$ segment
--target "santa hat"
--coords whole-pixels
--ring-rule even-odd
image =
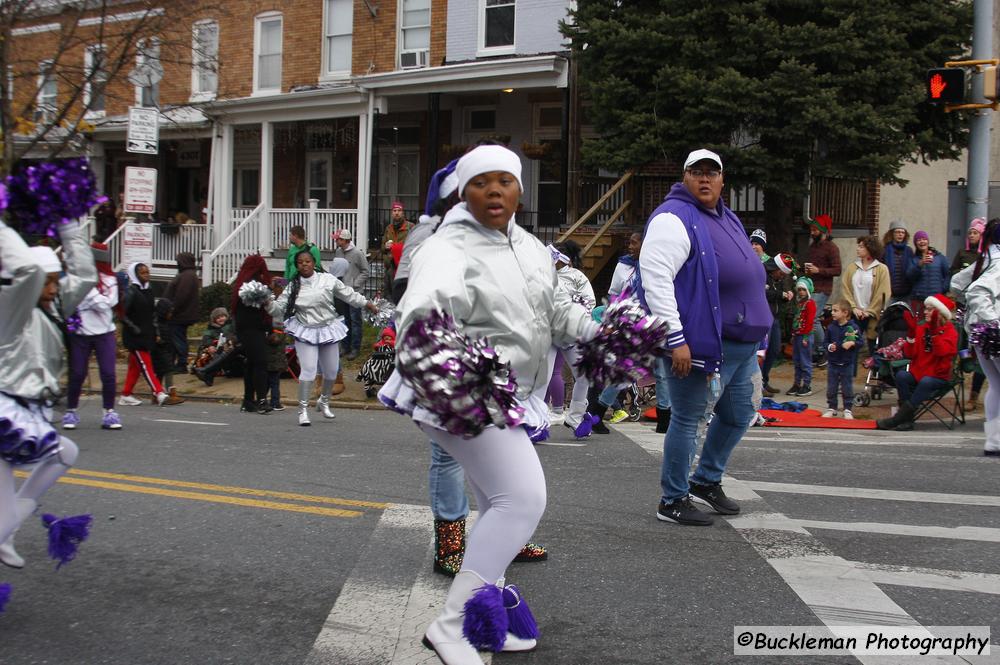
[[[829,236],[832,232],[832,218],[827,214],[820,214],[814,219],[809,219],[806,224],[814,226],[820,230],[824,234]]]
[[[763,229],[755,229],[750,235],[749,239],[751,243],[756,243],[760,245],[766,251],[767,242],[767,238],[766,233]]]
[[[953,317],[956,306],[953,300],[942,294],[928,296],[924,301],[925,307],[933,308],[946,320],[950,321]]]
[[[772,257],[777,268],[787,275],[792,273],[795,266],[795,259],[788,253],[781,253]]]

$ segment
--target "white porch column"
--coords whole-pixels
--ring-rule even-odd
[[[318,244],[319,234],[317,214],[318,204],[319,200],[315,198],[310,198],[308,201],[309,208],[307,220],[306,233],[306,237],[312,239],[313,244]]]
[[[233,154],[235,138],[234,125],[225,122],[221,127],[221,137],[218,141],[218,149],[217,154],[213,153],[212,159],[216,162],[214,194],[215,193],[214,215],[215,219],[215,248],[233,231],[232,218],[232,206],[233,193],[232,188]]]
[[[371,174],[371,162],[373,135],[373,126],[372,117],[375,107],[375,91],[369,91],[368,107],[367,114],[359,115],[358,170],[357,204],[358,216],[355,243],[363,252],[367,252],[368,232],[369,205],[371,186],[370,178]]]
[[[260,195],[260,200],[263,204],[259,225],[259,236],[258,245],[263,255],[268,255],[272,252],[271,211],[273,200],[273,123],[269,121],[262,121],[261,126],[261,154],[260,183],[259,187]]]

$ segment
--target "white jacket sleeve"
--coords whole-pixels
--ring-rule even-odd
[[[976,280],[965,289],[965,299],[968,312],[973,313],[978,321],[986,322],[1000,319],[1000,311],[997,300],[1000,295],[1000,264],[992,263]]]
[[[92,251],[88,245],[84,230],[76,222],[59,226],[58,232],[63,247],[66,266],[66,273],[60,280],[60,299],[63,317],[69,317],[88,293],[97,283],[98,275]]]
[[[971,283],[976,266],[974,262],[951,277],[950,290],[956,294],[964,297],[964,293]]]
[[[421,247],[421,251],[414,254],[411,266],[411,274],[407,289],[397,308],[398,340],[404,340],[407,329],[417,319],[425,317],[434,310],[439,310],[452,316],[457,326],[460,330],[474,309],[465,280],[466,260],[464,253],[443,243],[434,243],[430,240]]]
[[[554,294],[553,315],[551,321],[551,330],[553,345],[564,348],[575,343],[578,338],[587,341],[595,336],[599,328],[587,311],[572,300],[572,295],[562,285],[553,267],[552,274]],[[588,279],[587,285],[593,298],[593,291]]]
[[[642,244],[639,262],[646,302],[652,314],[667,322],[669,331],[668,340],[668,348],[675,348],[686,344],[674,289],[674,278],[688,258],[691,250],[691,242],[684,224],[674,213],[661,213],[652,219]]]
[[[0,285],[0,312],[4,312],[0,319],[0,345],[9,342],[22,333],[32,316],[34,309],[46,280],[46,274],[34,259],[27,245],[19,234],[0,220],[0,264],[4,271],[12,275],[11,280]]]
[[[367,298],[357,291],[346,285],[338,278],[334,277],[334,281],[332,289],[334,297],[342,300],[346,302],[351,306],[357,308],[365,307],[368,302]]]

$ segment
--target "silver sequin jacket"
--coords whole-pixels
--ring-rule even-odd
[[[334,298],[340,298],[354,307],[363,307],[368,302],[365,297],[329,273],[315,272],[311,278],[301,280],[300,290],[296,299],[295,318],[305,326],[315,326],[330,323],[340,317],[334,307]],[[290,293],[290,284],[278,298],[271,302],[268,308],[269,315],[279,320],[284,320],[285,310]]]
[[[450,210],[436,233],[421,244],[414,254],[407,290],[398,306],[397,325],[404,341],[407,327],[436,308],[451,314],[461,331],[473,338],[487,337],[502,359],[511,363],[518,384],[517,397],[523,400],[549,380],[548,352],[552,345],[567,346],[574,343],[577,337],[591,338],[598,330],[586,311],[572,302],[566,289],[557,288],[558,280],[549,252],[536,237],[519,227],[512,218],[505,233],[486,228],[472,217],[463,202]]]
[[[966,305],[964,320],[965,329],[969,331],[972,324],[1000,319],[1000,250],[1000,246],[990,245],[987,266],[976,280],[971,281],[976,266],[974,262],[952,277],[950,285],[951,290],[963,298]]]
[[[21,237],[0,221],[0,263],[5,271],[14,277],[0,288],[0,392],[32,400],[48,399],[60,393],[59,380],[63,370],[66,351],[62,329],[41,311],[37,303],[46,279],[46,273],[35,261]],[[61,226],[59,232],[66,264],[66,273],[60,280],[59,313],[53,315],[64,320],[71,315],[97,281],[97,273],[92,254],[82,229],[74,223]]]

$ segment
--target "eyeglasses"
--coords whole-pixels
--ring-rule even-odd
[[[692,177],[697,178],[706,177],[711,180],[714,180],[720,177],[722,173],[721,170],[712,169],[708,170],[695,168],[686,170]]]

